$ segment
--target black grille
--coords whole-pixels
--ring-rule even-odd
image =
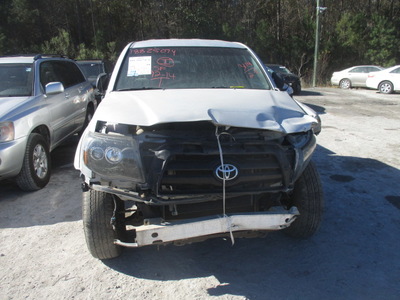
[[[141,154],[146,166],[148,182],[157,196],[165,199],[183,196],[208,195],[222,196],[223,181],[216,176],[215,171],[221,163],[217,139],[215,135],[215,127],[210,128],[209,123],[202,132],[198,126],[192,131],[187,128],[181,132],[174,130],[174,135],[161,130],[147,132],[146,138],[141,145]],[[259,134],[261,131],[246,129],[241,130],[234,128],[235,133],[226,135],[221,141],[224,164],[230,164],[238,168],[238,175],[234,180],[225,180],[225,190],[227,196],[251,195],[286,190],[290,184],[292,175],[291,161],[293,156],[290,149],[281,145],[280,139],[266,141],[265,135]]]
[[[159,188],[160,195],[202,194],[208,194],[221,193],[223,184],[221,179],[216,176],[215,171],[221,164],[219,155],[174,155],[168,162],[163,172]],[[279,162],[273,154],[258,153],[256,154],[246,154],[224,155],[224,163],[234,165],[238,170],[238,175],[234,180],[225,181],[226,189],[227,193],[241,194],[263,192],[282,188],[283,184],[283,176]]]

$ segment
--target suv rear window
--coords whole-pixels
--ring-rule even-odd
[[[131,48],[124,60],[117,79],[115,90],[166,89],[209,88],[234,88],[257,89],[272,89],[259,64],[247,49],[203,47],[174,47],[172,48]]]
[[[23,96],[32,96],[33,68],[33,64],[18,64],[14,63],[12,64],[0,64],[0,96],[10,97]]]

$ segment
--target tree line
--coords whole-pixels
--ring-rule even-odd
[[[219,39],[242,42],[251,47],[265,63],[278,63],[284,65],[303,78],[303,82],[309,83],[312,75],[314,52],[317,8],[315,0],[0,0],[0,55],[32,53],[55,53],[64,54],[76,59],[99,58],[114,61],[124,46],[130,41],[158,38],[200,38]],[[400,63],[400,0],[320,0],[320,6],[328,8],[319,15],[320,25],[320,33],[317,84],[325,84],[329,79],[333,71],[360,64],[374,64],[386,67]]]

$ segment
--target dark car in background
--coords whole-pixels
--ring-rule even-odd
[[[299,76],[296,75],[289,71],[285,66],[277,64],[266,64],[267,67],[271,69],[279,75],[284,81],[284,82],[292,87],[294,95],[299,95],[301,92],[301,84]]]
[[[100,74],[108,74],[108,78],[109,77],[112,71],[112,69],[111,64],[103,60],[92,59],[90,60],[78,60],[77,62],[80,68],[84,74],[85,76],[92,85],[94,87],[96,87],[97,79]],[[103,94],[102,94],[96,89],[95,93],[95,97],[98,105],[103,97]]]
[[[98,75],[104,73],[108,73],[108,68],[106,67],[106,63],[102,60],[78,60],[77,62],[79,66],[83,72],[86,78],[91,82],[93,86],[95,86]]]

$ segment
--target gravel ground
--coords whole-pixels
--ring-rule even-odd
[[[32,193],[23,193],[10,181],[0,182],[0,299],[302,299],[400,299],[400,253],[399,249],[400,219],[400,94],[383,95],[370,90],[356,89],[317,88],[303,91],[296,99],[311,106],[321,114],[323,125],[314,159],[321,174],[326,204],[323,224],[319,232],[309,240],[294,240],[277,231],[262,239],[240,239],[232,246],[230,240],[216,239],[184,246],[153,246],[126,250],[120,258],[102,262],[91,257],[86,248],[81,222],[81,197],[79,173],[71,166],[77,139],[73,139],[53,152],[53,174],[49,184],[45,189]]]

